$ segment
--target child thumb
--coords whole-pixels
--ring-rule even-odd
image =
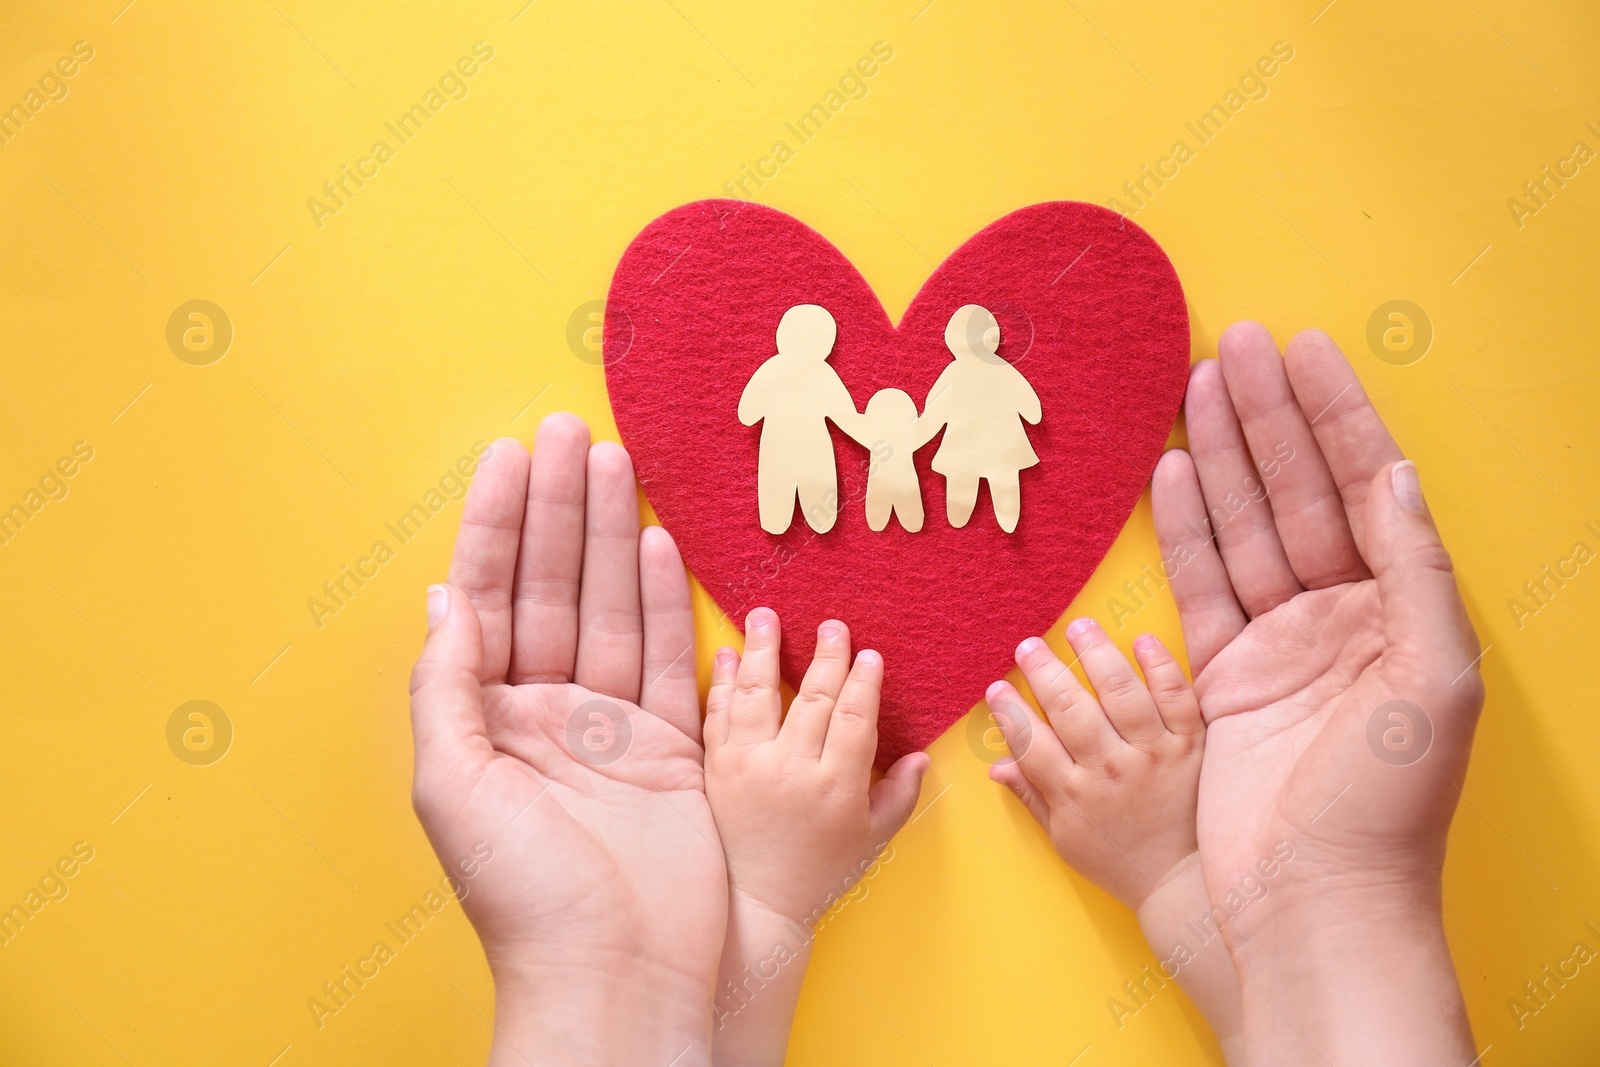
[[[912,814],[918,800],[924,775],[931,764],[931,758],[925,752],[915,752],[902,757],[886,772],[885,776],[869,787],[869,814],[870,832],[874,842],[887,842],[903,827]]]

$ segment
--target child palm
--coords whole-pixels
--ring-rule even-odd
[[[707,704],[706,730],[708,791],[726,852],[731,886],[744,899],[795,923],[816,919],[859,878],[864,868],[911,814],[929,757],[919,752],[904,757],[875,785],[870,778],[877,745],[877,711],[884,664],[876,652],[864,651],[851,663],[849,630],[833,619],[820,626],[815,657],[786,716],[783,712],[778,668],[779,626],[776,614],[762,607],[746,617],[746,654],[720,651]]]

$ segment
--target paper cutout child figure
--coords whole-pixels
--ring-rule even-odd
[[[940,375],[929,394],[921,420],[947,428],[931,466],[946,477],[947,515],[952,527],[963,528],[974,511],[980,480],[987,480],[998,523],[1007,534],[1015,530],[1020,512],[1020,471],[1040,462],[1030,443],[1024,423],[1037,424],[1041,418],[1040,400],[1024,376],[1006,361],[996,355],[1000,339],[999,324],[991,312],[975,303],[961,306],[950,318],[943,338],[955,359]]]
[[[863,415],[864,431],[861,439],[872,441],[873,457],[866,488],[865,509],[869,528],[875,532],[885,529],[891,514],[895,514],[906,532],[919,532],[925,522],[919,477],[912,456],[939,431],[939,424],[918,416],[914,401],[905,391],[890,388],[878,391],[870,398]]]
[[[759,447],[758,474],[759,515],[763,530],[780,535],[790,527],[797,495],[808,525],[819,534],[831,530],[837,517],[838,487],[833,441],[827,423],[830,419],[856,441],[863,439],[862,418],[841,379],[827,362],[836,339],[837,325],[828,310],[809,303],[788,308],[777,327],[777,354],[765,360],[748,381],[739,402],[738,417],[746,427],[763,421]]]

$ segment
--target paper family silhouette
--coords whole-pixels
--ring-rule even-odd
[[[737,411],[744,426],[762,422],[758,464],[759,517],[763,530],[780,535],[790,527],[797,497],[808,524],[820,534],[833,528],[837,515],[837,472],[829,421],[873,454],[864,503],[869,526],[874,531],[884,530],[892,513],[909,533],[922,530],[924,519],[920,482],[912,455],[944,428],[944,436],[931,467],[946,478],[947,519],[953,528],[965,527],[975,507],[980,481],[987,481],[1000,528],[1014,532],[1020,515],[1020,471],[1039,463],[1023,424],[1041,421],[1040,400],[1024,376],[997,354],[1001,332],[994,314],[978,304],[959,307],[947,324],[943,340],[955,360],[937,377],[920,416],[910,395],[899,389],[881,389],[870,398],[864,412],[858,412],[846,387],[828,362],[838,331],[832,315],[822,306],[807,304],[788,308],[777,327],[777,354],[764,361],[746,384]]]

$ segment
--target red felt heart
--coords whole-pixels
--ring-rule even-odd
[[[1154,469],[1183,395],[1189,360],[1187,309],[1176,273],[1160,247],[1138,226],[1114,212],[1082,202],[1050,202],[1022,208],[993,223],[958,248],[924,284],[896,328],[866,281],[831,243],[798,220],[770,208],[732,199],[682,205],[653,221],[632,241],[617,267],[606,303],[603,354],[614,417],[656,514],[675,538],[690,569],[738,626],[757,605],[777,610],[786,633],[782,659],[785,679],[797,685],[813,652],[815,627],[831,616],[849,624],[855,647],[878,649],[887,664],[880,720],[879,766],[927,745],[980,700],[987,685],[1010,669],[1016,642],[1056,622],[1114,541]],[[827,307],[839,326],[831,363],[861,411],[877,389],[902,388],[921,409],[936,378],[953,359],[942,336],[956,308],[972,302],[992,310],[1002,327],[999,353],[1026,377],[1041,401],[1042,421],[1026,430],[1041,462],[1021,472],[1021,521],[1012,535],[999,529],[986,486],[968,525],[956,530],[946,520],[944,478],[929,468],[939,437],[915,453],[927,518],[922,532],[868,529],[862,502],[870,453],[834,429],[839,485],[838,523],[820,535],[799,515],[782,536],[764,533],[758,519],[757,464],[761,427],[741,425],[737,406],[748,379],[776,351],[775,330],[786,309],[809,302]]]

